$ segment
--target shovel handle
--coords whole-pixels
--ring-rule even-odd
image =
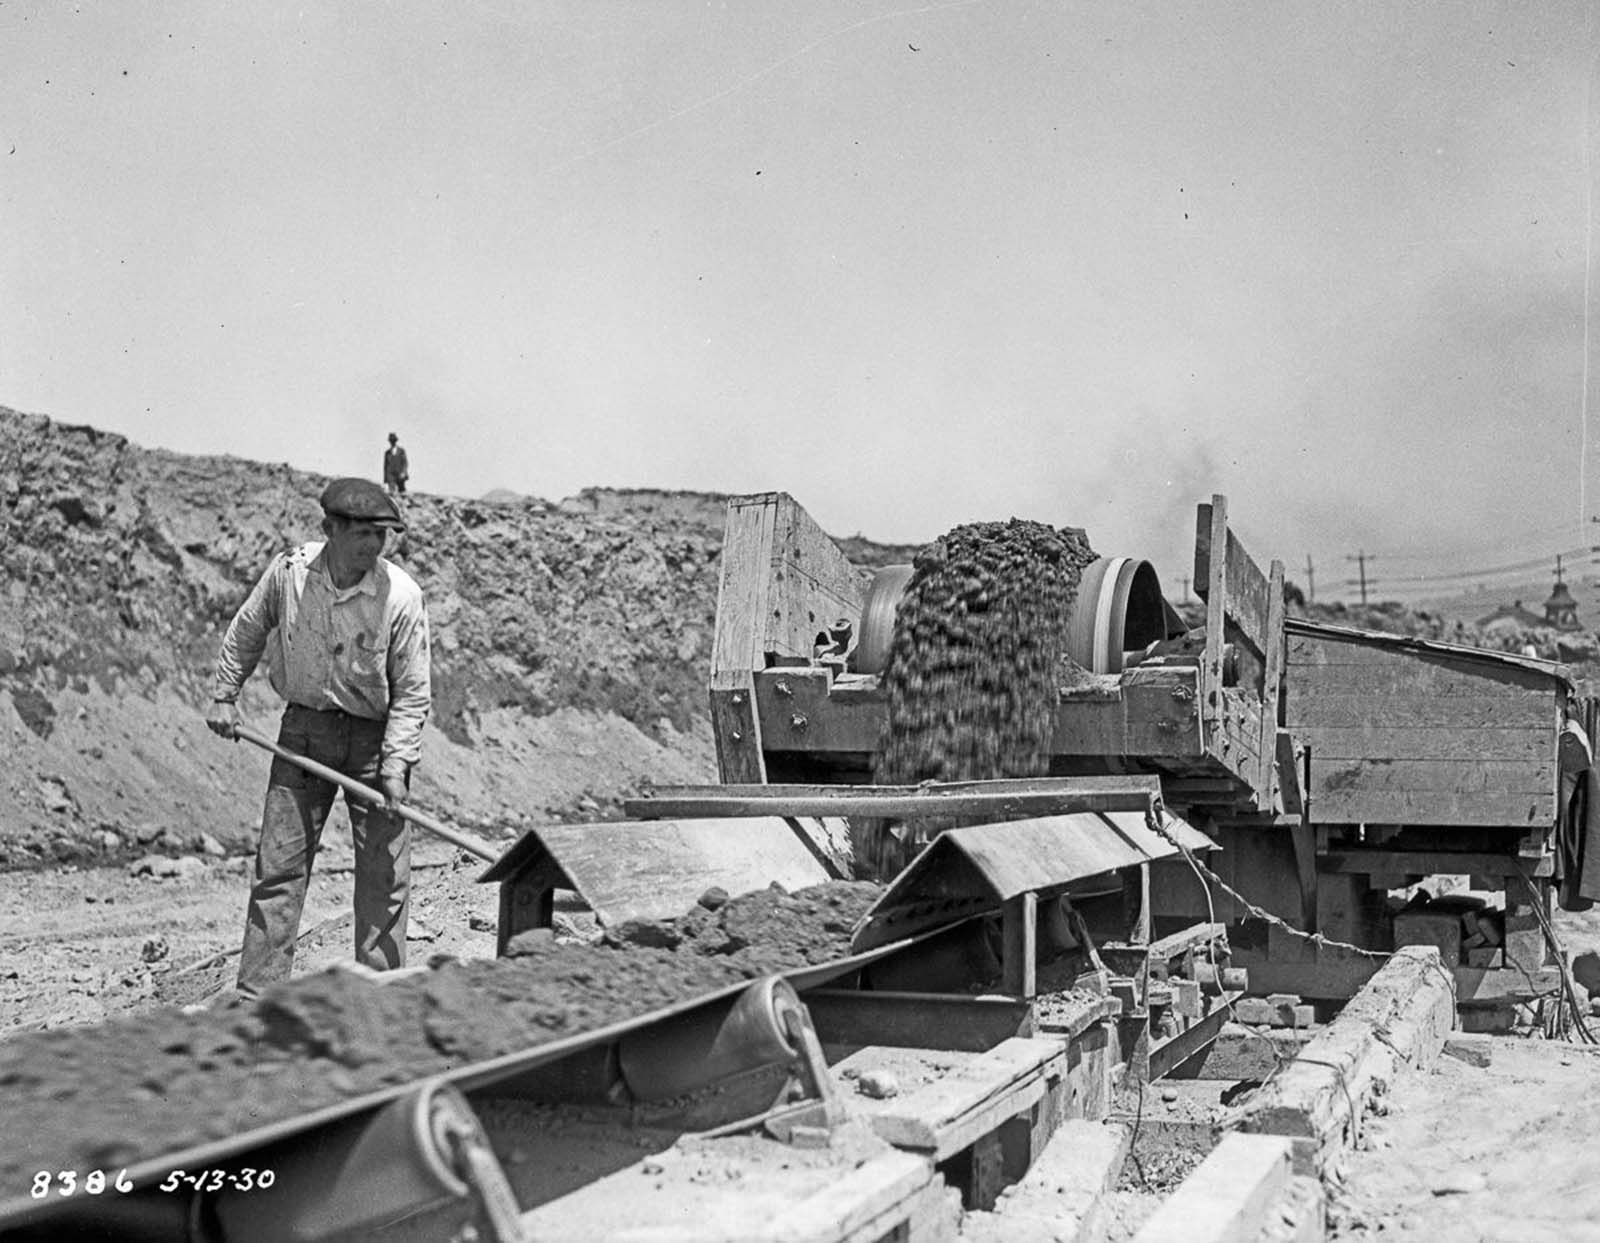
[[[236,726],[237,736],[310,773],[337,785],[349,793],[379,806],[388,804],[384,794],[327,766],[284,748],[268,737],[245,725]],[[400,804],[395,811],[401,818],[489,862],[493,862],[499,857],[492,847],[478,838],[449,827],[406,804]]]

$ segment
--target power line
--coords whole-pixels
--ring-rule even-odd
[[[1390,584],[1405,583],[1425,584],[1456,581],[1466,579],[1490,577],[1503,574],[1520,572],[1541,567],[1549,563],[1552,558],[1581,556],[1592,552],[1593,548],[1588,546],[1563,549],[1559,552],[1504,565],[1468,569],[1437,574],[1409,575],[1394,576],[1385,581]]]

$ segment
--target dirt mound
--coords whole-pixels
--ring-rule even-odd
[[[142,449],[124,438],[0,407],[0,731],[12,763],[0,793],[0,869],[49,863],[124,860],[165,831],[186,838],[203,829],[236,850],[251,842],[267,765],[263,755],[209,736],[200,720],[216,646],[230,616],[275,552],[319,535],[321,476],[281,465]],[[714,773],[705,693],[723,524],[723,498],[703,494],[591,489],[560,505],[515,495],[494,501],[413,494],[407,497],[408,532],[389,551],[425,587],[432,625],[435,704],[415,788],[418,803],[478,830],[609,816],[646,781],[705,781]],[[280,706],[258,674],[243,699],[246,716],[269,730]]]

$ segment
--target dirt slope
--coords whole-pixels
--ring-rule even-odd
[[[202,831],[229,847],[245,842],[257,818],[266,757],[209,736],[200,717],[213,652],[229,617],[274,552],[317,534],[322,477],[275,465],[144,450],[117,436],[0,408],[0,733],[10,762],[0,785],[0,868],[146,851],[194,849]],[[723,500],[697,494],[590,492],[557,506],[530,497],[481,502],[418,494],[408,500],[409,531],[393,552],[427,591],[434,636],[436,703],[416,788],[417,802],[468,825],[487,827],[601,814],[642,781],[707,780],[713,773],[703,687],[714,618]],[[245,699],[246,717],[264,728],[275,723],[278,705],[259,673]]]

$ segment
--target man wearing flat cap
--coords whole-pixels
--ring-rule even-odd
[[[405,529],[397,501],[382,486],[360,478],[336,479],[321,494],[325,540],[306,543],[274,559],[228,627],[217,660],[208,726],[223,737],[237,738],[239,691],[265,654],[272,686],[286,702],[278,744],[383,792],[388,803],[379,809],[346,795],[355,849],[354,902],[356,960],[378,970],[403,966],[409,894],[409,825],[395,812],[406,796],[431,701],[428,628],[423,593],[411,576],[381,556],[388,533]],[[248,997],[289,976],[312,863],[337,787],[276,757],[270,771],[238,978],[238,991]]]

